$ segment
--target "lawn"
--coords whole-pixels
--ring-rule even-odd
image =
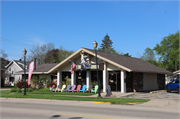
[[[81,96],[87,96],[88,95],[84,95],[87,93],[83,94],[85,93],[76,93],[76,95],[77,96],[72,95],[66,96],[64,94],[68,94],[66,92],[62,93],[63,95],[59,92],[51,92],[45,93],[46,91],[45,92],[44,90],[44,94],[40,94],[40,91],[39,94],[37,90],[37,92],[27,92],[26,95],[22,95],[25,93],[10,92],[9,90],[4,90],[6,91],[1,91],[1,97],[12,98],[26,98],[43,99],[47,99],[62,100],[66,100],[83,101],[91,101],[106,102],[110,102],[112,104],[123,104],[136,103],[140,103],[149,101],[149,99],[142,99],[126,98],[107,98],[103,97],[99,98],[95,97],[80,97],[80,96],[79,94],[81,94]],[[70,92],[69,92],[69,93],[73,94]],[[79,95],[79,97],[76,97],[78,96]],[[56,93],[58,94],[55,94]]]

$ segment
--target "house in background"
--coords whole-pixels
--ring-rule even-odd
[[[57,75],[55,74],[49,73],[50,70],[58,64],[56,63],[50,63],[48,64],[43,64],[35,66],[33,73],[32,71],[32,75],[31,79],[34,75],[35,76],[39,78],[47,78],[50,82],[54,81],[52,82],[57,82]],[[24,71],[20,71],[15,73],[15,77],[21,76],[22,78],[20,79],[24,79]],[[28,74],[29,72],[27,68],[26,73],[26,77],[25,75],[27,81],[28,78]],[[32,86],[32,83],[31,84]]]
[[[0,76],[1,83],[1,87],[4,87],[5,83],[5,70],[6,70],[4,66],[2,64],[1,67],[1,75],[0,73],[1,77]]]
[[[23,71],[24,67],[24,61],[21,61],[21,59],[19,60],[13,60],[8,64],[4,67],[6,68],[5,75],[5,84],[6,84],[10,83],[12,87],[13,85],[14,87],[14,83],[21,79],[22,79],[22,75],[14,75],[16,72]],[[26,67],[25,65],[26,70],[27,70],[30,63],[31,62],[26,62]]]

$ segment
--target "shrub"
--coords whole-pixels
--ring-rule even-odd
[[[18,90],[15,88],[11,88],[10,92],[16,92]]]
[[[34,89],[30,88],[29,87],[28,92],[33,92],[33,90]]]
[[[47,89],[48,88],[52,86],[55,85],[56,88],[57,86],[57,84],[52,81],[51,83],[47,85]]]
[[[17,90],[18,93],[22,93],[22,91],[19,87]]]
[[[40,78],[36,76],[33,76],[32,79],[32,81],[35,87],[36,88],[40,89],[45,87],[45,84],[46,86],[49,82],[49,80],[45,77]]]
[[[60,85],[61,88],[65,83],[66,86],[70,84],[70,80],[67,76],[65,79],[64,77],[65,81],[62,81],[62,83]]]
[[[16,87],[22,89],[20,88],[24,88],[24,79],[20,79],[22,80],[18,80],[17,84],[16,82]],[[28,87],[28,83],[26,81],[26,89]]]

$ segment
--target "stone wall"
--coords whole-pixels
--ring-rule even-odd
[[[134,71],[133,76],[133,90],[136,91],[142,91],[143,89],[143,73],[135,73]]]
[[[157,84],[159,85],[159,89],[165,89],[165,74],[157,74]]]

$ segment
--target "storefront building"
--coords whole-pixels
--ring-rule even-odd
[[[156,66],[140,59],[121,55],[108,53],[99,51],[97,51],[98,65],[99,78],[100,84],[100,88],[102,92],[106,92],[106,89],[107,85],[110,85],[112,91],[122,91],[120,92],[125,93],[128,91],[132,92],[133,91],[151,90],[164,89],[165,87],[165,74],[171,74],[171,72]],[[95,51],[90,49],[82,48],[76,52],[60,63],[47,72],[50,74],[57,74],[57,85],[60,85],[64,79],[64,78],[69,77],[71,80],[71,85],[77,85],[82,84],[80,85],[86,84],[88,89],[90,84],[95,83],[97,82],[96,63]],[[72,62],[76,65],[71,74],[71,62]]]

